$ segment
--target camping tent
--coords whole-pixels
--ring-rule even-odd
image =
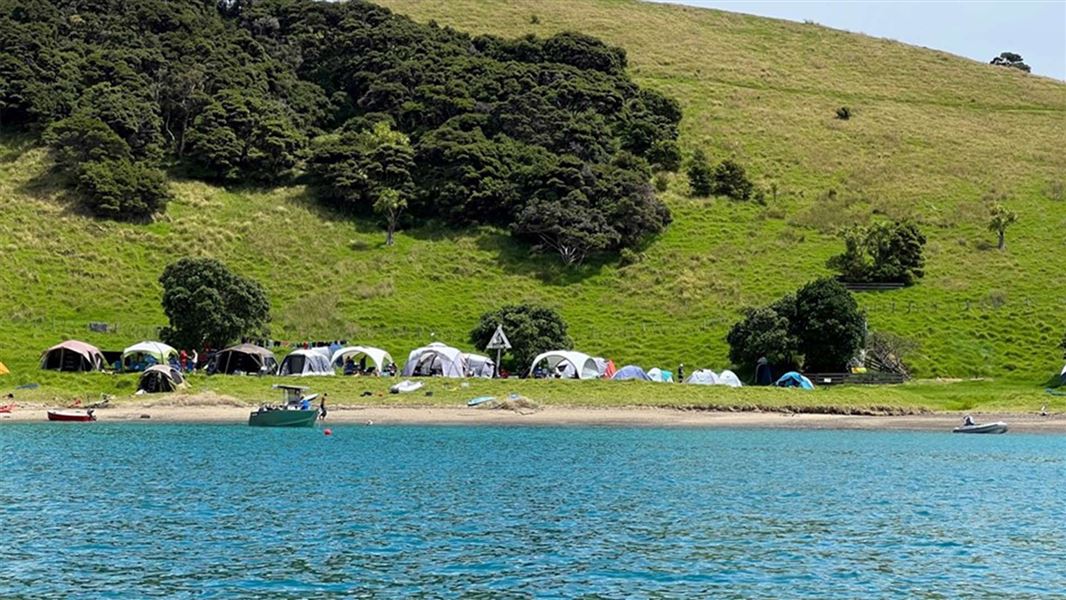
[[[244,373],[253,374],[272,374],[276,372],[278,365],[275,355],[269,350],[253,344],[241,344],[219,351],[213,358],[213,372],[224,374]]]
[[[466,366],[466,376],[470,377],[489,378],[493,378],[495,374],[495,364],[489,357],[467,353],[462,355]]]
[[[347,359],[351,358],[354,363],[362,365],[368,360],[373,364],[374,374],[381,375],[388,366],[394,363],[393,359],[389,353],[382,349],[366,346],[349,346],[335,351],[331,357],[331,364],[338,366],[342,366]],[[368,371],[367,367],[364,372]]]
[[[278,371],[278,375],[285,376],[333,376],[335,372],[329,358],[323,353],[310,349],[300,349],[294,351],[284,358]]]
[[[692,373],[685,382],[689,384],[706,385],[715,385],[719,383],[718,375],[714,371],[707,369],[699,369]]]
[[[69,340],[50,348],[43,353],[40,364],[42,369],[65,371],[90,371],[103,370],[105,363],[103,355],[98,348],[84,342],[73,340]]]
[[[403,376],[440,376],[456,378],[464,377],[466,368],[462,352],[457,349],[438,342],[434,342],[424,347],[413,350],[409,355],[402,372]]]
[[[664,370],[657,368],[653,368],[646,372],[651,381],[660,382],[673,382],[673,372]]]
[[[725,385],[731,387],[742,387],[742,384],[738,376],[730,370],[724,370],[718,377],[718,385]]]
[[[172,347],[161,342],[151,341],[144,341],[127,348],[122,352],[121,361],[123,370],[142,371],[152,364],[169,364],[170,360],[178,358],[178,352]]]
[[[180,370],[168,365],[155,365],[149,367],[141,374],[138,386],[138,390],[143,390],[147,393],[154,393],[171,392],[181,387],[185,387],[185,382]]]
[[[790,371],[777,380],[775,386],[782,387],[809,389],[814,389],[813,385],[809,379],[795,371]]]
[[[623,380],[634,380],[651,381],[651,379],[645,371],[641,367],[634,365],[627,365],[618,370],[612,378],[614,380],[622,381]]]
[[[594,359],[588,355],[577,351],[558,350],[543,353],[537,356],[531,364],[529,374],[532,375],[534,370],[543,362],[548,370],[549,376],[560,374],[563,378],[596,379],[600,377],[600,372]]]

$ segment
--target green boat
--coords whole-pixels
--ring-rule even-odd
[[[314,427],[320,412],[316,409],[300,409],[301,403],[308,404],[317,397],[317,393],[306,397],[303,393],[310,388],[300,386],[274,385],[273,388],[282,390],[283,398],[283,405],[265,405],[250,413],[248,425],[259,427]]]

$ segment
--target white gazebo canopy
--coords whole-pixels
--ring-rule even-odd
[[[600,375],[595,359],[586,354],[576,351],[558,350],[542,353],[536,357],[530,367],[530,376],[541,361],[545,363],[550,371],[556,371],[561,365],[563,378],[598,379]]]
[[[382,349],[366,346],[349,346],[338,350],[332,354],[331,363],[334,365],[342,364],[344,360],[350,357],[357,363],[365,356],[374,364],[377,374],[381,374],[386,367],[395,362],[388,352]]]

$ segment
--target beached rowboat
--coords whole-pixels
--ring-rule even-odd
[[[1001,422],[994,422],[992,423],[969,425],[961,426],[953,429],[953,433],[993,434],[999,434],[1006,433],[1008,429],[1007,423]]]
[[[49,421],[78,422],[85,422],[96,421],[96,418],[91,409],[89,410],[53,410],[47,411],[47,417]]]

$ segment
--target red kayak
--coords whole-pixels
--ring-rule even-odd
[[[93,410],[89,410],[68,410],[48,411],[47,416],[49,421],[82,422],[96,421]]]
[[[4,405],[0,405],[0,413],[11,413],[15,406],[15,404],[11,403]]]

